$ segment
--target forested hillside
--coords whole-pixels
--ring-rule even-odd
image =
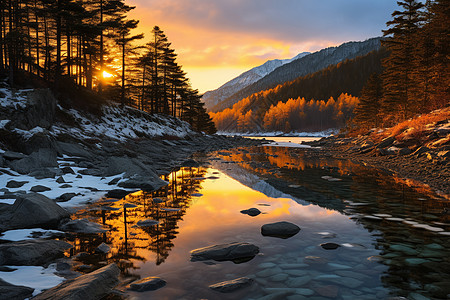
[[[380,42],[381,38],[374,38],[361,42],[348,42],[336,47],[330,47],[308,55],[284,65],[276,69],[266,76],[254,83],[232,95],[214,107],[211,111],[216,112],[220,111],[226,108],[230,108],[236,103],[242,99],[258,92],[274,88],[279,85],[293,80],[301,76],[305,76],[316,72],[349,59],[353,59],[357,57],[365,55],[380,48]]]
[[[343,121],[351,117],[352,109],[340,109],[341,104],[332,109],[324,110],[325,105],[329,108],[334,106],[334,99],[341,98],[341,102],[352,103],[345,106],[355,107],[357,100],[353,97],[340,95],[345,94],[358,95],[371,74],[381,72],[381,60],[388,55],[384,48],[352,60],[348,60],[310,75],[304,76],[271,89],[254,94],[238,102],[230,109],[226,109],[221,112],[210,114],[219,131],[248,131],[279,130],[288,132],[292,130],[301,131],[319,131],[331,128],[338,128],[344,125]],[[276,114],[278,118],[283,119],[276,122],[268,121],[275,111],[275,107],[287,111],[282,104],[293,100],[301,102],[296,104],[297,118],[304,121],[295,121],[294,110],[289,110],[287,114]],[[304,122],[307,119],[314,119],[318,116],[317,120]],[[313,104],[308,104],[311,99]]]
[[[0,74],[9,81],[10,86],[25,85],[29,87],[40,86],[50,86],[59,97],[64,96],[75,99],[76,95],[68,95],[68,91],[91,91],[91,100],[108,99],[152,113],[160,113],[177,117],[190,123],[194,129],[212,132],[216,131],[201,102],[198,92],[191,87],[185,73],[177,62],[177,56],[164,32],[156,25],[150,33],[150,42],[146,44],[139,43],[145,34],[135,34],[139,21],[127,18],[127,14],[136,7],[128,5],[124,0],[106,0],[86,1],[64,0],[52,1],[42,0],[32,1],[0,1]]]

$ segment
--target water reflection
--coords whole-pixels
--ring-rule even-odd
[[[168,286],[150,293],[156,299],[254,299],[283,291],[285,296],[323,296],[341,299],[384,299],[391,295],[419,299],[421,295],[431,298],[446,298],[450,287],[449,215],[441,212],[448,206],[448,201],[424,190],[418,191],[407,186],[401,181],[376,170],[366,168],[348,161],[314,158],[307,151],[274,147],[258,147],[217,152],[208,158],[201,156],[196,159],[210,161],[213,167],[182,168],[163,178],[170,184],[156,192],[136,192],[121,200],[104,199],[77,213],[73,218],[88,218],[107,227],[108,231],[101,234],[79,235],[73,236],[73,255],[79,255],[79,270],[89,271],[107,263],[116,262],[124,275],[132,277],[161,276],[168,282]],[[234,241],[251,242],[260,247],[262,253],[249,262],[238,265],[228,262],[207,264],[189,262],[189,250]],[[260,234],[261,225],[277,221],[291,221],[302,228],[299,234],[289,239],[280,241]],[[208,289],[207,285],[247,275],[256,280],[252,287],[226,295],[219,294]],[[258,207],[263,213],[254,218],[241,214],[240,210]],[[103,242],[112,246],[108,254],[95,253],[95,248]],[[326,242],[333,242],[342,246],[335,250],[324,250],[320,245]],[[145,294],[132,294],[138,299],[146,299],[151,295]],[[139,226],[143,221],[150,226]]]

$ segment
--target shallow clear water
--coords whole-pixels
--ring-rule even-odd
[[[105,200],[92,205],[81,211],[74,217],[88,217],[111,228],[106,234],[74,236],[72,255],[82,252],[92,253],[102,241],[112,246],[112,251],[105,255],[94,254],[79,263],[98,267],[115,261],[129,279],[152,276],[158,276],[167,281],[167,285],[156,291],[141,293],[129,292],[133,299],[255,299],[267,296],[271,299],[384,299],[394,296],[403,296],[412,299],[445,299],[450,292],[450,215],[443,213],[448,201],[424,190],[410,188],[401,181],[378,171],[353,164],[349,161],[320,160],[307,156],[303,150],[277,147],[257,147],[219,152],[208,157],[201,155],[195,158],[204,165],[198,168],[183,168],[165,177],[170,184],[161,190],[151,193],[138,192],[118,201]],[[260,247],[260,253],[250,261],[238,265],[231,262],[190,262],[190,251],[197,248],[230,242],[250,242]],[[296,224],[302,229],[298,234],[288,239],[261,236],[261,225],[286,220]],[[243,276],[254,278],[252,286],[227,294],[221,294],[208,288],[212,284]],[[139,227],[135,224],[142,219],[156,219],[160,224],[150,227]],[[241,214],[241,210],[253,207],[260,209],[263,213],[255,217]],[[339,248],[332,250],[322,249],[321,244],[330,242],[340,244]],[[138,207],[126,209],[125,217],[123,203],[132,203]]]

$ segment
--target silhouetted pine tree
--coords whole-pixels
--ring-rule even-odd
[[[366,84],[362,89],[361,94],[359,98],[359,102],[355,109],[355,122],[361,126],[366,128],[377,127],[380,125],[381,118],[380,114],[381,110],[381,102],[383,94],[382,91],[382,81],[378,73],[374,73],[369,79]]]

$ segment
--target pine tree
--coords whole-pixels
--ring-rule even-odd
[[[380,107],[382,96],[382,80],[378,74],[374,73],[369,79],[366,84],[362,89],[361,94],[359,98],[359,102],[355,109],[355,122],[361,126],[366,128],[377,127],[380,125]]]
[[[412,59],[415,51],[415,38],[422,20],[420,10],[425,5],[415,0],[407,0],[396,2],[405,10],[401,11],[394,11],[392,15],[394,18],[386,24],[391,28],[383,31],[386,38],[382,43],[391,53],[383,62],[384,69],[383,76],[384,95],[383,102],[384,113],[397,119],[406,119],[417,112],[417,101],[415,101],[416,83],[414,80],[413,72],[414,64]]]

